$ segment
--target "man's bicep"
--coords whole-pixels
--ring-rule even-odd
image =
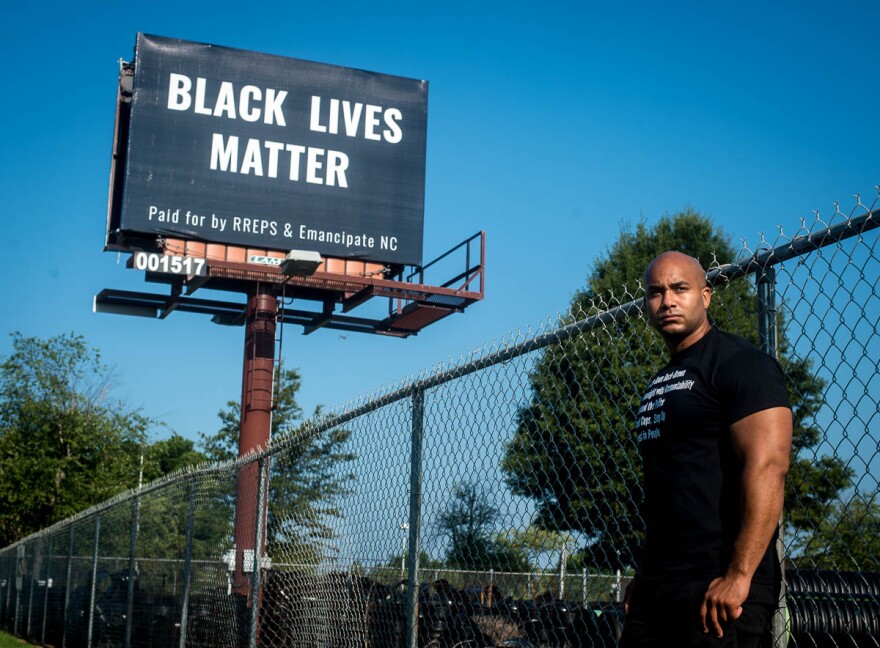
[[[753,462],[764,464],[769,463],[783,467],[787,472],[792,442],[792,413],[789,407],[773,407],[750,414],[731,424],[731,437],[736,453],[744,463]]]

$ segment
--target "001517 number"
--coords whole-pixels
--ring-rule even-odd
[[[135,252],[134,257],[134,267],[139,270],[173,274],[181,274],[189,276],[205,276],[207,272],[205,258],[184,257],[145,252]]]

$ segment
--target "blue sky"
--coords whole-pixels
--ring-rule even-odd
[[[243,329],[215,326],[207,317],[177,313],[162,322],[91,313],[92,296],[104,288],[158,291],[103,247],[118,59],[130,60],[137,31],[429,80],[424,259],[430,259],[482,228],[487,231],[486,300],[406,340],[323,331],[305,337],[293,326],[285,330],[284,360],[303,374],[301,402],[307,413],[320,403],[330,408],[556,317],[623,226],[692,206],[709,215],[735,240],[757,245],[761,231],[772,241],[779,225],[792,234],[814,209],[830,215],[835,199],[849,207],[854,192],[872,196],[880,178],[876,25],[880,6],[873,2],[710,3],[706,2],[536,3],[326,3],[137,2],[6,4],[0,30],[2,198],[0,269],[7,291],[0,315],[0,356],[9,352],[9,332],[45,337],[71,331],[83,334],[115,369],[114,394],[154,418],[186,437],[217,429],[217,410],[240,394]]]

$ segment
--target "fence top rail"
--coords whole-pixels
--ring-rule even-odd
[[[307,430],[314,435],[342,425],[358,417],[393,403],[410,397],[417,392],[430,389],[464,376],[556,343],[567,340],[590,330],[639,313],[643,307],[643,298],[640,297],[554,330],[499,350],[460,366],[449,369],[415,381],[394,391],[347,411],[318,420]],[[732,279],[749,275],[817,249],[857,236],[880,226],[880,207],[856,217],[847,217],[845,221],[802,236],[796,236],[773,248],[763,248],[737,261],[714,268],[707,273],[707,281],[713,286]]]
[[[643,305],[643,298],[639,297],[544,333],[504,347],[458,366],[433,373],[359,405],[334,413],[329,413],[305,422],[297,431],[275,438],[267,448],[259,448],[245,456],[222,463],[211,463],[185,468],[138,488],[128,490],[1,549],[1,554],[41,537],[57,533],[78,522],[98,515],[115,506],[161,489],[173,482],[190,481],[225,470],[232,472],[242,466],[275,454],[302,440],[342,426],[355,419],[459,378],[575,337],[589,331],[640,313]],[[865,233],[880,226],[880,209],[870,209],[857,197],[857,205],[852,211],[861,210],[862,214],[846,216],[837,208],[834,216],[842,215],[844,220],[830,226],[817,219],[824,228],[804,235],[797,235],[774,247],[766,244],[735,262],[717,266],[707,272],[707,281],[713,286],[732,279],[750,275],[785,261]]]
[[[725,279],[730,279],[758,272],[766,268],[865,233],[880,226],[880,207],[856,217],[848,217],[843,221],[803,236],[794,236],[785,243],[774,247],[760,248],[750,255],[734,263],[722,265],[707,272],[707,280],[713,287]]]

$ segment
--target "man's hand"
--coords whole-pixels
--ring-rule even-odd
[[[715,579],[710,583],[701,606],[700,612],[703,631],[707,633],[712,629],[719,638],[723,635],[722,625],[737,618],[742,614],[742,605],[749,593],[750,584],[748,579],[725,576]]]

